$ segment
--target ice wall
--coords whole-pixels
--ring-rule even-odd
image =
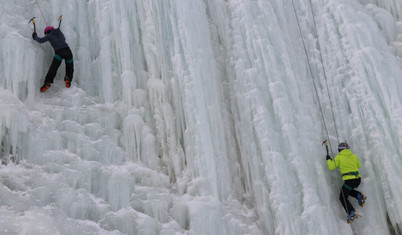
[[[51,89],[44,94],[38,92],[54,53],[48,44],[39,44],[31,39],[32,26],[26,23],[34,15],[40,37],[45,24],[35,0],[0,1],[0,134],[2,145],[1,157],[7,164],[0,167],[0,233],[17,234],[325,234],[395,234],[402,232],[401,175],[401,73],[402,40],[401,3],[396,0],[366,1],[328,0],[303,1],[179,0],[171,1],[141,0],[38,1],[48,24],[56,25],[59,15],[63,15],[62,29],[74,54],[75,75],[72,88],[67,89],[62,86],[63,64]],[[335,155],[338,142],[347,139],[353,150],[361,159],[363,180],[360,188],[369,198],[366,208],[356,208],[364,217],[351,225],[346,224],[344,211],[338,200],[341,182],[339,173],[328,171],[324,158],[326,154],[320,143],[325,139],[330,141],[331,155]]]

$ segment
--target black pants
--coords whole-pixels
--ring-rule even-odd
[[[344,184],[341,189],[340,198],[339,198],[345,210],[348,214],[355,209],[354,208],[348,199],[348,197],[349,195],[357,199],[357,196],[360,192],[356,190],[353,189],[356,188],[360,185],[362,179],[358,178],[357,179],[345,180]]]
[[[71,51],[70,48],[61,48],[63,49],[56,50],[55,53],[52,63],[49,69],[45,79],[45,83],[53,83],[53,81],[56,75],[58,69],[63,59],[65,60],[66,70],[65,80],[68,80],[72,82],[74,69],[73,56]]]

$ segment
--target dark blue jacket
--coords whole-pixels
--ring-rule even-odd
[[[35,40],[40,43],[45,43],[43,42],[49,41],[55,51],[60,49],[67,48],[69,47],[67,43],[63,34],[59,28],[55,29],[53,29],[50,33],[41,38],[36,35],[34,36],[34,40]]]

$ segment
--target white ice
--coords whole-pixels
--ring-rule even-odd
[[[402,229],[402,62],[402,2],[398,0],[175,0],[97,0],[75,1],[49,0],[0,0],[0,138],[1,142],[0,191],[0,234],[220,234],[402,234]],[[339,171],[328,171],[325,159],[326,152],[321,143],[329,139],[331,156],[337,153],[336,145],[346,139],[361,161],[362,185],[358,188],[368,196],[367,205],[361,209],[352,198],[352,203],[362,217],[350,225],[346,223],[346,215],[338,199],[342,183]],[[68,89],[62,84],[66,66],[61,65],[53,85],[45,94],[39,92],[54,53],[49,43],[40,44],[32,40],[33,25],[27,22],[35,15],[39,37],[47,23],[57,27],[59,15],[64,15],[61,27],[73,52],[75,71],[72,87]]]

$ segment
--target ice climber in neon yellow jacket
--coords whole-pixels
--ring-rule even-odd
[[[354,220],[357,214],[354,208],[348,199],[349,195],[357,199],[360,206],[364,206],[366,198],[364,194],[354,189],[360,185],[361,181],[361,176],[359,172],[360,162],[357,156],[353,154],[349,147],[348,143],[340,143],[338,147],[339,154],[332,160],[328,154],[326,158],[329,170],[335,170],[337,167],[340,170],[344,183],[341,189],[340,198],[339,198],[344,208],[348,215],[347,222],[350,223]]]

